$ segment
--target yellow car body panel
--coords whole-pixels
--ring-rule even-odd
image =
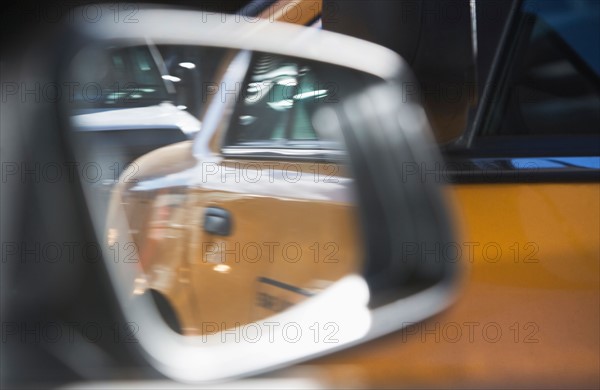
[[[198,243],[189,255],[189,262],[194,264],[193,283],[202,322],[225,323],[227,327],[264,318],[323,289],[332,282],[351,273],[360,272],[360,252],[356,244],[359,240],[354,207],[342,199],[327,199],[322,190],[327,186],[336,186],[341,177],[330,178],[334,183],[315,182],[314,171],[324,164],[291,164],[284,162],[226,160],[218,169],[230,173],[226,183],[211,183],[210,188],[200,187],[190,189],[189,195],[193,203],[189,211],[198,217],[196,221],[201,222],[205,207],[218,207],[228,210],[234,218],[232,235],[223,237],[203,232],[200,223],[190,224],[190,231]],[[242,176],[259,177],[257,167],[261,168],[263,178],[254,184]],[[291,165],[293,170],[289,178],[276,176],[277,171],[287,172]],[[269,288],[269,283],[284,283],[286,288]],[[299,288],[303,291],[293,292],[288,288]],[[256,291],[256,296],[247,292]]]
[[[174,307],[185,334],[198,334],[218,328],[226,329],[267,317],[305,299],[345,276],[362,271],[362,253],[359,223],[352,194],[352,181],[340,165],[325,163],[295,163],[276,161],[250,161],[225,159],[218,163],[204,165],[192,156],[191,141],[162,148],[143,157],[135,163],[139,171],[129,181],[118,186],[113,196],[111,213],[121,212],[115,205],[123,204],[139,255],[144,289],[160,291]],[[207,233],[203,227],[206,210],[211,207],[225,209],[231,214],[233,226],[230,235],[224,236]],[[140,190],[148,183],[159,182],[165,177],[181,175],[182,182],[175,186],[165,186],[149,191]],[[189,184],[195,176],[198,184]]]
[[[330,381],[343,383],[344,379],[335,375],[350,369],[366,386],[440,386],[479,387],[491,384],[556,388],[599,385],[600,341],[600,185],[596,183],[530,184],[456,184],[446,189],[456,201],[455,212],[464,231],[461,247],[463,264],[466,271],[462,288],[454,305],[445,312],[421,324],[409,324],[405,329],[365,345],[311,363],[331,368]]]

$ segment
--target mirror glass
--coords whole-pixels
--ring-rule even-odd
[[[339,129],[324,125],[318,113],[369,86],[382,82],[378,77],[345,67],[270,53],[186,45],[110,44],[84,46],[73,58],[64,77],[72,88],[72,97],[65,108],[72,128],[72,145],[92,217],[102,237],[105,261],[118,268],[119,282],[131,301],[150,296],[164,321],[176,332],[188,336],[212,334],[268,318],[285,311],[325,291],[333,283],[349,275],[361,274],[364,267],[363,240],[352,171],[349,167],[344,139]]]

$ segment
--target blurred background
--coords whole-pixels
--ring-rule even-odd
[[[201,86],[220,78],[232,54],[215,49],[148,44],[131,48],[111,48],[104,59],[84,51],[70,76],[79,81],[100,81],[102,99],[90,101],[76,94],[67,125],[75,130],[69,137],[49,124],[57,120],[37,105],[25,109],[7,96],[21,75],[39,71],[37,63],[25,60],[34,46],[38,51],[53,39],[58,20],[83,3],[50,0],[41,4],[26,0],[3,5],[0,21],[0,76],[2,80],[2,268],[1,283],[2,345],[0,371],[2,388],[597,388],[600,384],[599,242],[600,232],[599,151],[600,95],[600,9],[596,1],[433,0],[183,1],[169,1],[169,7],[248,15],[279,15],[280,20],[358,37],[384,46],[400,54],[411,67],[421,90],[418,94],[446,163],[426,180],[441,184],[452,210],[464,279],[459,301],[448,311],[378,340],[305,363],[229,383],[200,386],[175,383],[154,368],[135,340],[135,327],[124,317],[100,254],[91,215],[107,217],[112,193],[132,161],[161,147],[189,142],[201,131],[206,108]],[[35,179],[8,181],[15,161],[21,170],[45,164],[67,166],[74,161],[108,166],[87,198],[75,181],[64,178],[57,184]],[[282,286],[265,277],[261,309],[285,308],[313,294],[354,268],[344,268],[305,289],[288,288],[286,299],[274,300],[270,292]],[[289,212],[298,222],[305,216],[343,220],[344,237],[355,237],[356,215],[343,211],[312,207]],[[149,215],[161,222],[187,217],[178,193],[165,195]],[[183,147],[155,160],[151,173],[187,164],[176,159],[192,152]],[[160,294],[152,297],[170,328],[183,334],[182,322]],[[227,216],[218,208],[205,215],[214,238],[228,231]],[[257,118],[251,110],[236,117],[249,136],[236,141],[264,141],[251,126]],[[274,226],[280,227],[277,217],[290,210],[289,204],[278,209],[258,205],[256,215]],[[70,261],[55,263],[40,261],[57,243],[66,243]],[[320,68],[314,64],[301,64],[282,76],[296,83]],[[301,117],[296,142],[313,145],[318,133]],[[301,89],[294,97],[296,106],[308,105],[329,91],[312,89],[306,102]],[[285,67],[268,59],[253,58],[253,65],[264,73]],[[305,14],[293,19],[273,10],[302,3]],[[279,120],[287,99],[271,101],[269,123]],[[325,236],[343,229],[313,229],[300,223],[294,232]],[[424,257],[440,254],[442,250],[413,246],[410,254]],[[344,169],[325,173],[346,184],[353,176]],[[145,215],[143,190],[137,192],[139,206],[127,216]],[[152,235],[180,234],[158,223]],[[355,239],[343,255],[359,257]],[[347,167],[338,161],[326,160],[322,167]],[[60,48],[47,47],[46,55],[60,57]],[[327,197],[344,192],[331,183]],[[211,264],[211,270],[226,275],[229,269]],[[120,3],[117,7],[136,9],[138,3]],[[275,132],[266,136],[269,140],[285,138]],[[156,283],[168,274],[160,267]],[[95,69],[109,69],[105,74],[93,74]],[[112,239],[110,228],[103,239]]]

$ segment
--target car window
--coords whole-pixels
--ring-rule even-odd
[[[146,45],[137,47],[113,49],[102,52],[95,50],[83,50],[77,57],[73,69],[77,69],[74,85],[74,105],[79,108],[109,108],[139,107],[153,105],[172,100],[172,96],[169,92],[155,59]]]
[[[585,1],[573,2],[557,0],[553,1],[525,1],[522,6],[523,17],[513,46],[512,59],[505,75],[505,82],[494,102],[490,119],[484,130],[485,135],[503,136],[510,135],[572,135],[597,134],[600,121],[600,36],[597,29],[600,22],[600,3],[596,1]]]
[[[180,109],[185,110],[195,117],[200,118],[207,100],[203,93],[206,89],[207,84],[213,81],[223,60],[226,51],[219,48],[185,46],[179,45],[157,45],[159,57],[164,64],[163,70],[166,74],[167,81],[171,80],[176,93],[173,97],[174,104]]]
[[[318,77],[318,65],[305,63],[291,59],[257,53],[256,58],[249,74],[243,84],[232,121],[227,134],[226,144],[239,146],[250,145],[275,145],[286,147],[314,146],[320,139],[312,124],[312,116],[323,103],[334,103],[337,99],[336,86]]]

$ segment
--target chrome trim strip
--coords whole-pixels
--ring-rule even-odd
[[[256,279],[259,283],[266,284],[272,286],[277,287],[284,290],[290,291],[303,296],[310,297],[315,295],[314,293],[308,290],[292,285],[270,278],[264,277],[260,277]]]
[[[275,155],[295,157],[320,157],[324,155],[344,156],[347,154],[341,150],[310,149],[280,148],[254,148],[232,147],[227,147],[222,149],[222,154],[225,156],[242,156],[263,155],[267,154],[271,155]]]
[[[477,21],[477,17],[476,0],[470,0],[469,3],[470,7],[471,27],[472,42],[474,59],[477,62],[478,50]]]

